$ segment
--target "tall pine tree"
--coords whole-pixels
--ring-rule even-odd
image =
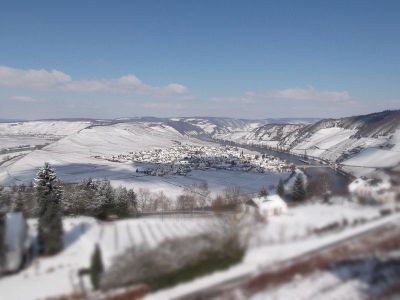
[[[58,183],[56,174],[53,168],[46,162],[43,167],[39,169],[35,179],[36,198],[38,203],[38,214],[39,218],[38,231],[38,241],[40,253],[46,255],[53,255],[62,250],[63,246],[62,208],[61,206],[62,190]]]
[[[284,183],[283,182],[282,178],[280,178],[276,191],[277,193],[280,197],[284,197],[285,193]]]
[[[96,244],[95,249],[91,257],[90,270],[90,278],[94,289],[98,289],[101,277],[102,274],[104,269],[103,266],[102,257],[100,248],[98,244]]]
[[[96,184],[95,203],[96,201],[95,208],[96,214],[98,218],[104,220],[105,218],[106,220],[109,215],[114,213],[113,209],[114,209],[115,206],[114,191],[109,180],[107,179],[103,179],[105,180],[98,181]]]
[[[303,202],[306,198],[306,192],[302,175],[298,174],[300,175],[297,175],[293,186],[293,190],[292,197],[295,202]]]

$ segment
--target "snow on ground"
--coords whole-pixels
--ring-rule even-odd
[[[71,293],[78,288],[79,280],[77,273],[79,269],[89,267],[90,257],[97,242],[100,246],[105,267],[109,267],[114,256],[120,254],[130,246],[145,244],[154,247],[167,238],[180,237],[198,233],[206,229],[211,220],[207,218],[153,218],[131,219],[107,223],[98,223],[94,219],[85,217],[69,218],[64,219],[65,238],[64,236],[65,250],[54,257],[42,258],[37,259],[26,269],[17,274],[4,277],[0,279],[0,298],[10,300],[34,300],[54,296]],[[36,220],[29,220],[31,232],[35,232]]]
[[[314,234],[314,230],[320,230],[336,223],[339,231],[341,226],[350,226],[357,222],[362,222],[374,219],[380,217],[380,210],[375,206],[365,206],[339,198],[335,198],[333,204],[329,204],[316,203],[303,205],[295,207],[290,207],[287,213],[277,217],[272,217],[268,219],[268,225],[259,227],[259,234],[255,235],[255,239],[252,242],[254,246],[280,244],[306,238]]]
[[[120,221],[100,223],[89,217],[79,217],[64,219],[65,237],[65,250],[58,255],[53,257],[37,259],[26,269],[17,274],[5,277],[0,280],[0,295],[6,295],[8,300],[18,299],[42,299],[46,297],[70,293],[79,288],[77,273],[79,269],[87,267],[96,242],[100,245],[105,266],[109,267],[114,256],[119,254],[132,245],[146,244],[154,248],[164,239],[195,234],[214,226],[212,218],[196,217],[183,217],[126,219]],[[150,295],[148,299],[168,299],[186,292],[194,290],[243,274],[256,271],[262,266],[281,261],[327,244],[383,223],[387,219],[399,220],[399,215],[393,215],[379,220],[379,207],[373,206],[363,206],[353,203],[337,203],[332,205],[322,204],[310,204],[289,209],[289,214],[280,216],[271,217],[267,223],[251,227],[250,246],[242,262],[225,271],[220,271],[154,294]],[[343,223],[345,218],[349,226],[322,234],[316,234],[312,231],[337,221]],[[34,235],[36,220],[29,220],[30,230]],[[363,218],[367,221],[356,226],[353,221]],[[17,289],[21,285],[24,289]]]
[[[345,159],[339,163],[344,166],[344,170],[350,172],[356,176],[368,175],[378,168],[391,167],[400,163],[400,130],[396,130],[391,136],[385,136],[373,138],[371,137],[363,137],[357,138],[351,137],[357,131],[336,127],[321,129],[306,140],[297,145],[292,151],[298,154],[304,154],[304,149],[307,149],[307,154],[313,156],[333,161],[345,155],[351,158]]]
[[[375,147],[362,150],[359,154],[343,162],[346,167],[344,168],[351,171],[359,176],[364,175],[369,173],[377,168],[392,167],[400,164],[400,130],[397,129],[389,141],[389,143],[394,146],[390,148],[383,148]]]
[[[240,144],[249,144],[266,145],[274,147],[283,145],[288,146],[295,143],[295,146],[290,150],[295,154],[304,155],[306,150],[309,156],[319,158],[333,162],[338,159],[344,170],[349,172],[356,176],[368,175],[376,169],[381,168],[395,166],[400,164],[400,128],[392,134],[386,136],[362,137],[356,137],[358,131],[354,129],[345,129],[341,127],[336,127],[322,128],[304,137],[297,143],[298,134],[288,134],[296,129],[295,125],[285,125],[284,127],[275,125],[276,128],[272,127],[261,127],[251,131],[244,130],[240,131],[225,132],[213,134],[214,138],[233,141]]]
[[[35,151],[18,160],[12,161],[0,166],[0,184],[8,185],[32,181],[38,169],[46,161],[55,167],[58,177],[64,182],[77,182],[85,178],[109,178],[114,186],[120,185],[133,187],[136,191],[140,188],[147,188],[154,192],[162,191],[169,197],[174,198],[181,193],[185,185],[189,185],[195,182],[208,182],[212,193],[220,193],[228,185],[238,185],[246,192],[256,192],[262,186],[269,186],[277,183],[280,177],[286,178],[288,173],[269,173],[261,174],[219,170],[192,171],[188,176],[146,176],[136,173],[137,165],[133,162],[127,162],[123,163],[97,159],[94,156],[107,156],[138,151],[172,147],[180,143],[201,146],[215,146],[215,144],[205,142],[182,135],[173,128],[159,124],[141,123],[125,123],[108,126],[94,126],[64,138],[40,150]]]
[[[344,282],[340,277],[328,272],[315,272],[315,273],[305,278],[297,277],[289,283],[283,285],[275,289],[266,290],[255,295],[250,300],[281,299],[295,299],[299,300],[318,299],[334,300],[337,299],[364,299],[365,297],[361,291],[366,288],[366,285],[357,280],[353,280]]]
[[[400,251],[382,251],[377,255],[367,250],[366,253],[357,258],[351,258],[347,261],[336,263],[323,270],[315,270],[311,273],[302,276],[298,275],[287,281],[282,282],[280,285],[267,288],[251,297],[251,300],[274,299],[291,299],[295,298],[300,300],[315,299],[326,299],[330,300],[343,299],[398,299],[398,294],[395,289],[392,295],[386,293],[399,282],[398,261],[400,255]]]
[[[1,136],[0,134],[0,150],[7,150],[11,148],[12,150],[16,150],[19,148],[17,147],[25,146],[29,146],[27,145],[33,146],[49,144],[49,143],[54,142],[54,138],[46,136],[47,137],[31,136],[27,136],[13,135]]]
[[[161,125],[137,124],[119,124],[108,126],[97,126],[82,130],[58,141],[40,150],[35,151],[14,163],[6,168],[0,168],[0,183],[10,184],[16,182],[24,182],[31,181],[39,167],[46,161],[51,162],[60,174],[61,179],[68,181],[78,180],[84,177],[105,177],[114,173],[114,175],[120,171],[124,176],[128,172],[135,172],[134,165],[130,164],[123,165],[109,162],[102,162],[92,157],[96,155],[109,155],[131,151],[148,150],[160,147],[168,147],[173,145],[175,141],[198,144],[204,144],[198,140],[188,139],[170,127]]]
[[[313,235],[306,239],[295,240],[284,244],[274,244],[251,248],[246,254],[242,262],[224,271],[218,271],[207,276],[201,277],[190,282],[180,284],[174,287],[151,294],[144,299],[149,300],[155,300],[179,298],[181,296],[197,291],[204,290],[211,286],[236,278],[256,273],[262,268],[290,259],[313,250],[358,234],[386,223],[389,222],[395,222],[400,223],[400,216],[397,212],[397,214],[371,221],[355,227],[349,227],[344,230],[321,236]],[[258,300],[267,298],[257,298]],[[286,298],[278,298],[281,299],[288,299]]]
[[[2,123],[0,123],[0,136],[18,135],[25,136],[65,136],[69,135],[89,126],[92,123],[81,121],[30,121],[28,122]]]
[[[239,186],[242,192],[250,194],[257,193],[262,186],[270,187],[271,190],[274,190],[281,177],[284,179],[288,177],[290,173],[284,172],[256,173],[236,171],[226,170],[195,170],[184,176],[173,175],[159,176],[147,176],[132,174],[128,176],[120,178],[111,178],[111,182],[113,186],[125,186],[137,190],[141,188],[148,189],[154,192],[163,192],[169,197],[174,199],[181,194],[185,186],[189,186],[195,183],[207,182],[212,197],[223,193],[226,186]]]

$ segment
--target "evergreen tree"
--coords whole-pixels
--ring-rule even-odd
[[[302,175],[298,174],[300,175],[297,175],[293,186],[293,191],[292,196],[293,200],[297,202],[301,202],[305,200],[306,196],[306,192]]]
[[[276,191],[277,193],[280,197],[284,197],[285,193],[285,190],[283,181],[280,177],[280,179],[278,183]]]
[[[35,181],[36,197],[38,204],[38,214],[39,218],[38,227],[38,241],[40,254],[48,255],[52,255],[57,253],[62,250],[63,246],[62,210],[61,203],[62,195],[62,191],[58,183],[57,177],[55,172],[49,163],[45,163],[44,167],[40,168],[36,176]]]
[[[267,197],[268,195],[268,191],[265,187],[264,185],[260,190],[258,194],[259,197]]]
[[[117,216],[121,217],[125,217],[129,216],[130,211],[129,210],[129,199],[128,190],[124,187],[118,187],[115,192],[115,208],[114,206],[113,211]]]
[[[109,180],[105,179],[106,180],[96,181],[96,191],[94,199],[95,203],[94,204],[95,212],[96,216],[100,219],[106,219],[110,214],[114,213],[113,209],[115,208],[115,198],[114,191]]]
[[[103,266],[102,257],[100,248],[98,244],[96,244],[94,251],[91,257],[90,272],[90,278],[94,289],[98,289],[100,281],[100,279],[104,269]]]

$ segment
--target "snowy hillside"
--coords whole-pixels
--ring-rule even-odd
[[[367,174],[377,168],[394,166],[400,163],[399,149],[400,121],[400,111],[385,111],[380,113],[337,119],[330,119],[322,120],[314,124],[269,124],[258,127],[246,132],[237,133],[233,131],[222,134],[213,134],[215,138],[232,141],[237,143],[276,146],[289,150],[296,154],[312,156],[339,163],[347,170],[357,175]]]
[[[36,169],[46,160],[55,165],[65,180],[76,180],[86,176],[103,177],[107,176],[122,177],[131,176],[136,167],[132,164],[116,164],[112,162],[100,161],[94,156],[109,156],[159,148],[167,148],[180,143],[203,145],[210,144],[211,139],[231,141],[241,144],[253,144],[284,148],[296,154],[305,154],[341,164],[344,169],[358,175],[364,175],[380,167],[394,166],[400,163],[399,149],[400,145],[400,111],[386,111],[381,113],[337,119],[327,119],[310,124],[308,119],[274,119],[253,120],[226,118],[200,117],[186,118],[154,118],[148,117],[117,120],[110,120],[101,126],[95,121],[38,121],[0,124],[0,140],[6,152],[5,162],[0,165],[0,182],[4,184],[31,180]],[[40,150],[35,150],[34,145],[48,145]],[[34,150],[21,159],[24,154]]]
[[[83,121],[31,121],[27,122],[7,123],[0,123],[0,136],[21,135],[31,135],[36,136],[40,135],[51,136],[65,136],[69,135],[89,126],[92,123]]]
[[[65,180],[74,180],[81,178],[92,176],[106,177],[110,172],[117,172],[120,168],[123,175],[126,172],[134,172],[134,166],[128,165],[123,166],[104,161],[100,161],[93,156],[110,155],[133,151],[146,150],[162,147],[169,147],[179,142],[199,144],[204,144],[201,142],[184,136],[171,127],[159,124],[141,123],[123,123],[107,126],[94,126],[80,131],[55,142],[40,150],[37,150],[14,162],[12,164],[0,167],[0,181],[7,184],[15,182],[23,182],[30,181],[33,177],[36,171],[46,160],[56,167],[61,177]]]

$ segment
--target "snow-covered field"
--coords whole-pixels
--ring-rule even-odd
[[[14,135],[27,136],[66,136],[79,131],[80,130],[87,127],[91,124],[90,122],[76,121],[30,121],[28,122],[2,123],[0,123],[0,136]]]
[[[62,180],[69,181],[75,181],[89,176],[96,177],[107,177],[112,174],[121,173],[119,176],[123,176],[134,172],[134,165],[130,164],[123,165],[109,162],[100,162],[93,157],[96,155],[112,155],[118,153],[132,151],[147,150],[159,147],[168,147],[173,145],[175,140],[190,143],[198,143],[200,142],[188,139],[180,134],[170,127],[165,127],[160,125],[132,124],[119,124],[110,126],[97,126],[79,131],[64,138],[40,150],[35,151],[24,157],[6,168],[0,169],[0,183],[10,184],[14,183],[31,181],[39,167],[46,161],[50,162],[57,170]]]
[[[98,156],[106,157],[123,153],[146,151],[157,149],[165,149],[175,146],[179,143],[187,145],[202,146],[216,146],[216,144],[202,141],[183,135],[171,127],[162,124],[144,123],[124,123],[107,126],[94,126],[70,135],[51,144],[40,150],[36,150],[23,157],[0,166],[0,184],[7,185],[31,182],[39,168],[47,161],[54,166],[60,179],[66,182],[77,182],[85,178],[109,178],[114,186],[121,185],[137,189],[145,188],[155,192],[163,191],[169,197],[174,198],[181,193],[184,187],[195,182],[208,182],[212,194],[221,193],[225,187],[231,185],[239,185],[246,193],[257,192],[261,186],[276,185],[280,177],[287,177],[287,173],[268,172],[263,174],[218,170],[191,171],[187,176],[147,176],[136,173],[136,169],[141,166],[132,161],[122,162],[115,162],[94,158]]]
[[[400,164],[400,130],[396,130],[394,134],[390,137],[389,143],[394,146],[390,148],[385,148],[373,147],[366,149],[362,150],[358,155],[349,159],[344,162],[346,168],[352,171],[357,174],[362,175],[368,173],[368,171],[375,169],[377,167],[390,167],[395,166]]]
[[[384,207],[362,206],[339,197],[334,199],[335,203],[331,205],[316,203],[303,205],[290,209],[288,213],[268,220],[268,226],[260,226],[260,232],[252,242],[255,246],[277,244],[291,242],[309,237],[318,233],[322,233],[331,226],[338,231],[350,226],[380,217],[380,209]]]
[[[0,280],[0,291],[8,300],[31,299],[41,299],[45,297],[66,294],[79,290],[79,279],[77,273],[79,269],[88,267],[91,255],[96,243],[100,245],[105,266],[109,267],[114,256],[121,253],[130,246],[144,244],[155,247],[164,239],[191,235],[209,230],[218,225],[213,217],[150,218],[130,219],[106,223],[99,223],[92,218],[84,217],[68,218],[64,219],[65,239],[65,250],[55,257],[37,259],[26,269],[17,274],[5,277]],[[192,286],[200,287],[204,284],[255,270],[260,266],[300,253],[317,245],[322,245],[336,237],[380,221],[379,210],[375,207],[338,203],[333,205],[313,204],[292,208],[287,215],[272,217],[268,223],[255,225],[250,233],[250,247],[242,263],[225,271],[218,272],[212,275],[197,279],[193,282],[172,288],[171,291],[180,292]],[[338,229],[318,234],[313,231],[335,222],[343,223],[346,218],[347,225]],[[163,299],[170,293],[167,289],[150,296],[150,298]],[[36,220],[30,220],[31,231],[35,232]],[[362,217],[365,223],[354,223]],[[84,283],[89,288],[89,281]],[[22,285],[23,289],[14,288]]]
[[[157,218],[133,219],[107,223],[99,223],[92,218],[81,217],[77,218],[68,218],[64,219],[65,238],[64,239],[65,249],[57,256],[37,259],[26,269],[17,274],[4,277],[0,279],[0,291],[1,299],[14,300],[33,300],[70,293],[79,289],[79,283],[78,270],[89,267],[91,257],[95,244],[99,244],[102,252],[103,262],[106,268],[110,265],[114,256],[122,253],[128,247],[144,244],[154,247],[162,241],[168,238],[181,237],[202,232],[207,229],[211,219],[205,218],[169,218],[165,219]],[[35,233],[36,220],[30,220],[31,231]],[[90,283],[86,282],[87,287],[90,288]]]
[[[295,221],[289,221],[286,227],[286,232],[291,233],[293,238],[289,240],[281,242],[274,242],[263,244],[254,244],[247,252],[242,262],[232,267],[225,271],[219,271],[204,277],[198,278],[191,282],[181,284],[169,289],[160,291],[150,295],[144,298],[148,300],[169,299],[178,298],[196,291],[206,291],[209,287],[238,278],[252,274],[257,274],[263,267],[272,266],[277,263],[296,257],[304,253],[318,249],[327,245],[344,239],[381,225],[391,221],[400,223],[400,217],[398,213],[387,217],[380,217],[375,208],[355,206],[352,208],[348,208],[347,215],[342,214],[343,209],[342,205],[327,206],[325,208],[317,206],[315,211],[309,214],[308,211],[302,208],[290,210]],[[328,217],[328,222],[341,221],[343,217],[349,218],[352,214],[355,221],[359,216],[357,211],[360,211],[368,216],[368,220],[355,226],[351,225],[321,234],[312,233],[313,230],[318,228],[317,222],[314,222],[314,227],[310,219],[316,216],[316,212],[322,208],[325,218],[328,214],[329,209],[335,217]],[[268,229],[270,225],[268,223],[261,231],[255,230],[252,237],[253,241],[261,238],[263,234],[272,234],[276,236],[280,236],[279,227]],[[298,299],[293,297],[300,296],[293,292],[290,298],[282,297],[271,298],[265,294],[257,294],[257,300],[266,299]],[[299,231],[297,227],[308,230],[309,234],[300,239],[296,237]],[[278,222],[281,217],[275,217],[275,219],[271,219],[271,223]],[[228,299],[247,299],[241,298],[239,293],[237,298],[233,297]],[[314,299],[325,299],[316,294]],[[288,296],[284,292],[282,296]],[[301,220],[306,222],[301,224]],[[274,229],[279,231],[274,233]],[[300,299],[310,299],[305,297]],[[300,290],[294,290],[300,293]]]

